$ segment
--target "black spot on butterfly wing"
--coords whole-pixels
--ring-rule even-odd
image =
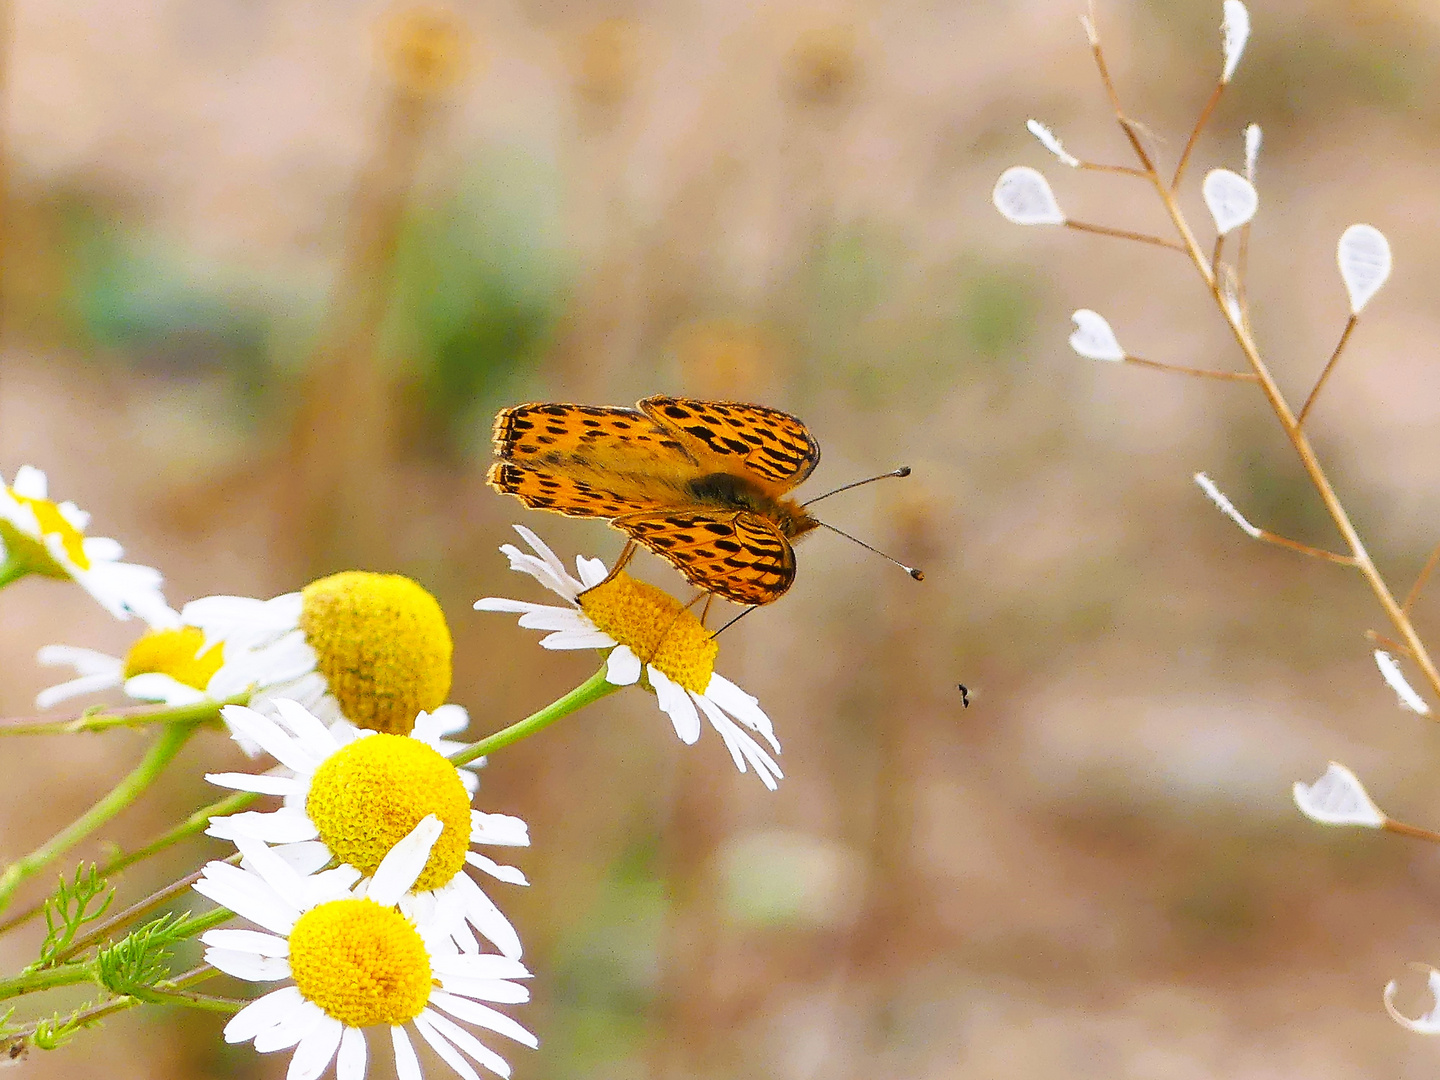
[[[673,564],[695,586],[741,604],[767,604],[781,597],[795,578],[794,552],[788,541],[772,522],[752,513],[727,511],[696,512],[678,509],[619,517],[611,524]]]

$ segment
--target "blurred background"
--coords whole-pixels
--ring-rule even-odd
[[[1070,0],[950,3],[466,2],[446,10],[330,0],[8,0],[0,47],[3,92],[0,476],[33,462],[139,562],[162,568],[172,604],[215,592],[270,596],[347,567],[407,572],[440,596],[456,633],[456,689],[478,736],[513,722],[588,676],[594,657],[546,653],[510,619],[469,609],[480,595],[541,596],[496,553],[522,520],[562,552],[615,557],[622,541],[604,526],[529,512],[483,485],[493,411],[524,399],[623,404],[655,392],[766,402],[804,418],[825,451],[806,495],[906,463],[915,474],[828,501],[826,518],[927,571],[924,585],[831,534],[805,538],[795,588],[723,637],[718,670],[760,698],[785,746],[778,794],[735,772],[713,731],[686,749],[640,691],[621,693],[492,760],[479,803],[530,822],[529,891],[495,886],[535,969],[534,1002],[515,1011],[543,1040],[538,1054],[506,1047],[518,1078],[1202,1078],[1432,1076],[1440,1050],[1385,1018],[1379,990],[1412,960],[1440,961],[1440,865],[1433,850],[1391,836],[1326,832],[1299,818],[1288,790],[1343,760],[1394,816],[1434,826],[1438,733],[1380,684],[1363,631],[1387,628],[1358,576],[1247,540],[1204,501],[1189,477],[1204,468],[1256,523],[1324,547],[1339,543],[1257,391],[1082,361],[1065,347],[1073,308],[1101,310],[1133,353],[1159,361],[1236,370],[1241,362],[1187,261],[1164,249],[1004,223],[989,203],[994,178],[1011,163],[1044,168],[1073,218],[1160,231],[1154,196],[1136,180],[1064,171],[1023,130],[1034,115],[1090,160],[1126,162]],[[1264,126],[1250,285],[1258,339],[1292,400],[1302,401],[1348,314],[1333,249],[1344,226],[1366,220],[1390,235],[1397,273],[1363,322],[1309,427],[1354,519],[1399,594],[1439,537],[1440,206],[1433,171],[1440,154],[1440,15],[1421,0],[1255,0],[1252,43],[1190,169],[1192,221],[1209,228],[1194,188],[1210,166],[1239,167],[1244,123]],[[1125,0],[1097,13],[1121,94],[1172,163],[1220,68],[1219,2]],[[223,1046],[215,1017],[145,1009],[24,1065],[34,1077],[273,1077],[286,1061]],[[12,859],[85,807],[140,756],[143,735],[7,743],[0,792],[0,859]],[[0,596],[0,714],[31,713],[34,692],[58,679],[32,660],[51,641],[122,651],[140,628],[110,621],[79,589],[32,578]],[[104,835],[132,845],[209,799],[200,773],[238,765],[219,734],[196,740],[172,777]],[[197,842],[125,877],[122,902],[224,851]],[[5,971],[34,958],[30,930],[0,944]],[[679,594],[681,579],[646,555],[641,572]],[[1418,607],[1422,634],[1438,624],[1433,594]]]

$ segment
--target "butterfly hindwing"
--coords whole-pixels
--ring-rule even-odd
[[[790,543],[774,524],[758,515],[746,512],[675,509],[618,516],[611,524],[673,564],[695,586],[740,604],[765,604],[774,601],[790,587],[795,575],[794,553]]]
[[[712,462],[721,471],[737,471],[757,482],[771,494],[780,494],[803,482],[817,466],[820,456],[819,445],[802,422],[785,412],[763,406],[734,402],[718,402],[654,395],[639,402],[640,409],[663,428],[668,428],[702,466]]]
[[[615,492],[560,472],[502,461],[492,465],[487,477],[489,484],[499,492],[516,496],[527,506],[577,517],[610,518],[638,513],[653,512],[659,508],[655,502]]]

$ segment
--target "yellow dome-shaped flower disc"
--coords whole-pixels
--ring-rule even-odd
[[[709,687],[719,643],[694,615],[666,592],[621,571],[602,583],[579,594],[578,602],[581,609],[599,629],[621,644],[629,647],[643,663],[651,664],[684,689],[703,695]]]
[[[137,639],[125,656],[124,677],[155,673],[168,675],[184,685],[203,691],[223,662],[223,646],[218,644],[203,652],[204,636],[200,629],[188,626],[172,629],[152,630]]]
[[[343,716],[362,728],[405,735],[412,729],[418,711],[432,711],[444,703],[451,687],[453,642],[443,612],[432,594],[404,576],[351,571],[323,578],[304,587],[300,627],[317,655],[317,666],[340,705]]]
[[[432,890],[450,882],[463,867],[471,833],[470,799],[454,765],[426,744],[407,736],[379,734],[354,741],[328,757],[313,774],[305,810],[317,829],[319,837],[337,859],[360,870],[366,877],[373,874],[386,854],[428,814],[435,814],[444,826],[414,887],[416,892]]]
[[[411,921],[395,910],[366,899],[343,899],[322,903],[300,917],[289,935],[289,963],[297,986],[302,996],[348,1027],[363,1028],[382,1024],[396,1026],[414,1019],[426,1005],[431,991],[432,973],[427,949]]]

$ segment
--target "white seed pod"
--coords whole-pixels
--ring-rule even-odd
[[[1296,782],[1293,787],[1293,797],[1297,806],[1305,816],[1322,825],[1382,828],[1387,818],[1373,802],[1357,777],[1345,766],[1331,762],[1324,774],[1311,784]]]
[[[1072,168],[1078,168],[1081,162],[1066,150],[1057,136],[1046,126],[1032,118],[1027,121],[1026,127],[1033,136],[1062,163]]]
[[[1262,130],[1258,124],[1252,123],[1246,127],[1244,134],[1245,156],[1245,164],[1244,169],[1246,179],[1253,184],[1255,180],[1256,166],[1262,143]]]
[[[1063,225],[1066,220],[1044,176],[1036,169],[1026,166],[1015,166],[1005,170],[998,179],[992,194],[994,205],[1007,220],[1020,225]]]
[[[1253,539],[1261,539],[1262,531],[1247,520],[1204,472],[1194,474],[1193,478],[1197,484],[1219,510]]]
[[[1378,229],[1366,224],[1354,224],[1344,231],[1337,247],[1337,259],[1341,275],[1350,300],[1352,314],[1357,316],[1388,278],[1392,267],[1391,250],[1387,239]]]
[[[1414,965],[1427,971],[1428,988],[1432,999],[1432,1004],[1429,1010],[1420,1017],[1412,1019],[1405,1016],[1394,1006],[1394,999],[1397,989],[1397,983],[1391,980],[1384,989],[1383,999],[1386,1010],[1395,1022],[1415,1033],[1425,1035],[1433,1035],[1440,1034],[1440,971],[1424,965]]]
[[[1429,706],[1419,694],[1409,685],[1397,661],[1389,653],[1382,650],[1375,650],[1374,657],[1378,668],[1385,682],[1396,694],[1402,707],[1423,716],[1429,715],[1431,711]]]
[[[1085,358],[1113,362],[1123,361],[1126,355],[1107,321],[1095,311],[1081,308],[1072,314],[1076,328],[1069,338],[1069,344],[1076,353]]]
[[[1206,175],[1202,188],[1204,200],[1212,215],[1218,234],[1224,235],[1252,220],[1258,208],[1258,195],[1253,185],[1242,176],[1226,169],[1214,169]]]
[[[1250,32],[1250,18],[1246,6],[1239,0],[1224,0],[1222,28],[1224,65],[1221,78],[1222,84],[1229,83],[1244,51]]]

